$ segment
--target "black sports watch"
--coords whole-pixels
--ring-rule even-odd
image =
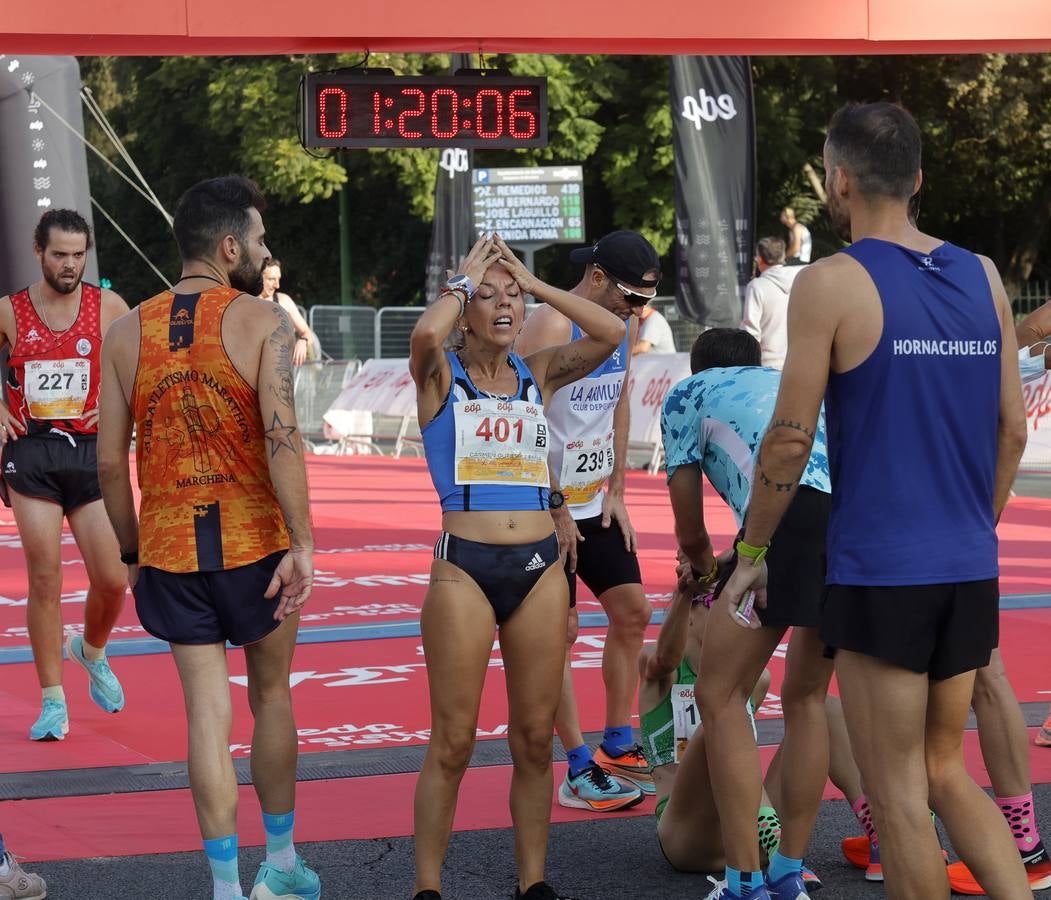
[[[137,548],[133,551],[126,552],[122,551],[120,557],[121,562],[126,565],[138,565],[139,561],[139,553]]]
[[[559,490],[549,490],[549,508],[554,509],[561,508],[565,503],[565,495]]]

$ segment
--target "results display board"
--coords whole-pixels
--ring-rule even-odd
[[[475,168],[472,175],[474,233],[495,231],[508,242],[529,243],[584,243],[583,180],[582,166],[568,166],[548,167],[490,168]]]

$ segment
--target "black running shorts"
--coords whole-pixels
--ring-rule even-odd
[[[6,506],[11,506],[8,491],[13,491],[23,496],[51,501],[60,505],[65,515],[85,504],[102,499],[98,479],[95,435],[44,434],[26,435],[5,444],[0,459],[3,475],[3,490],[0,494]]]
[[[616,521],[612,521],[607,529],[602,526],[602,514],[576,521],[577,528],[585,540],[577,542],[577,565],[575,574],[569,572],[568,557],[565,568],[569,585],[570,607],[576,607],[576,581],[578,576],[597,598],[607,590],[625,584],[642,584],[641,573],[636,553],[625,549],[624,535]]]
[[[767,566],[767,607],[756,610],[763,627],[817,627],[820,621],[822,599],[825,587],[826,561],[826,535],[831,502],[830,495],[813,488],[801,486],[792,500],[772,539],[765,558]],[[718,597],[739,561],[736,551],[729,565],[723,569],[714,594]],[[743,535],[743,530],[738,535],[739,540]]]
[[[264,638],[280,624],[273,617],[280,601],[280,595],[268,600],[263,596],[278,565],[287,552],[282,550],[246,566],[215,572],[173,573],[149,566],[142,567],[133,589],[139,621],[151,635],[174,644],[209,644],[227,641],[235,645],[251,644]]]
[[[931,680],[942,680],[983,667],[989,663],[992,650],[998,646],[999,602],[998,579],[933,585],[877,587],[829,585],[825,595],[820,636],[832,650],[846,650],[876,657],[911,671],[927,674]]]

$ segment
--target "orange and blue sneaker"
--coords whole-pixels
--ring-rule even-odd
[[[823,885],[819,877],[804,864],[801,869],[801,876],[808,894],[812,894],[821,889]]]
[[[637,744],[620,754],[615,756],[608,753],[601,743],[594,753],[595,762],[601,767],[621,778],[629,780],[641,790],[644,794],[651,795],[655,793],[655,787],[652,774],[652,767],[646,758],[642,747]]]
[[[986,893],[963,861],[950,864],[947,869],[952,892],[968,895],[982,895]],[[1024,863],[1031,890],[1036,891],[1044,890],[1051,887],[1051,862],[1045,852],[1036,855],[1040,857]]]
[[[1051,747],[1051,713],[1039,729],[1034,739],[1034,743],[1038,746],[1043,747]]]
[[[643,792],[633,783],[627,783],[613,776],[596,763],[593,762],[575,776],[571,777],[568,771],[558,791],[558,801],[560,805],[569,808],[586,809],[599,812],[609,812],[630,808],[643,801]]]
[[[870,843],[870,850],[868,863],[865,872],[865,880],[872,882],[884,882],[884,877],[880,857],[879,845],[874,843]]]

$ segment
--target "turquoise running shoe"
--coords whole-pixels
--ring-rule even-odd
[[[100,659],[93,661],[86,660],[83,651],[83,637],[79,635],[67,637],[66,648],[68,656],[88,673],[90,683],[89,692],[91,699],[106,713],[116,713],[122,710],[125,704],[124,693],[120,683],[112,671],[104,654]]]
[[[596,763],[592,762],[574,778],[570,776],[568,770],[558,792],[558,801],[561,806],[603,812],[608,812],[630,808],[642,802],[643,794],[637,785],[614,777]]]
[[[69,723],[67,706],[64,701],[44,698],[41,715],[30,730],[30,739],[36,741],[62,741],[69,730]]]
[[[294,868],[290,874],[264,861],[261,865],[249,900],[319,900],[321,893],[320,881],[318,875],[306,865],[302,857],[297,854]]]

